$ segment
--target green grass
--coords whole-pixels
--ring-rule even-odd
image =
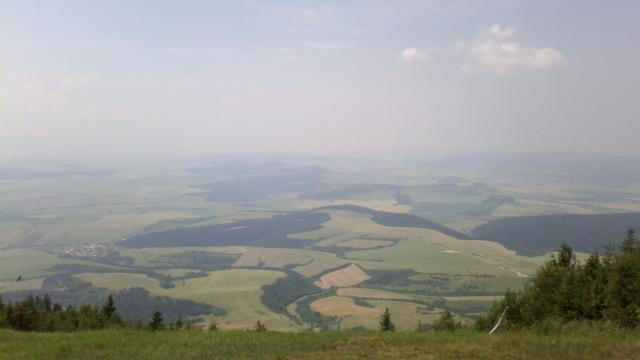
[[[110,267],[101,264],[86,260],[66,258],[62,258],[57,255],[35,250],[19,249],[9,250],[0,251],[0,280],[9,281],[13,281],[20,275],[25,279],[40,277],[50,274],[49,269],[56,265],[63,264],[77,264],[86,265],[94,267]],[[118,268],[113,267],[114,270]]]
[[[129,257],[134,259],[134,266],[143,267],[163,267],[174,266],[174,265],[170,258],[173,255],[188,252],[205,252],[227,254],[242,254],[243,250],[242,247],[234,246],[229,246],[225,247],[177,247],[155,248],[125,249],[121,251],[121,256]]]
[[[342,235],[345,232],[338,229],[334,229],[329,227],[324,226],[317,230],[291,234],[286,237],[293,239],[307,240],[320,241],[324,239],[328,239]]]
[[[561,334],[539,335],[528,332],[518,332],[491,336],[465,331],[450,333],[417,333],[413,332],[356,334],[344,332],[320,333],[264,333],[229,331],[209,332],[191,331],[119,331],[113,330],[71,333],[24,333],[2,330],[0,334],[0,353],[3,359],[229,359],[492,359],[635,359],[640,349],[639,333],[621,330],[568,332]]]
[[[222,328],[243,329],[249,329],[259,320],[266,324],[269,328],[279,330],[300,330],[287,316],[277,314],[268,309],[261,301],[262,287],[272,283],[286,274],[282,272],[269,270],[245,269],[231,269],[211,272],[208,277],[189,279],[184,282],[178,281],[175,288],[161,290],[152,294],[192,300],[221,307],[229,313],[224,317],[213,319],[207,319],[217,322]]]
[[[175,278],[184,276],[194,272],[199,272],[199,270],[195,269],[190,269],[175,268],[171,269],[157,271],[172,278]]]
[[[146,289],[151,292],[157,292],[162,290],[159,281],[143,274],[125,273],[82,273],[73,275],[75,277],[79,278],[84,281],[90,283],[95,287],[102,288],[106,288],[112,290],[118,290],[135,287],[140,287]]]
[[[342,329],[349,329],[357,327],[363,327],[372,330],[376,330],[379,325],[379,316],[388,308],[392,315],[392,320],[398,331],[410,331],[416,329],[419,322],[423,324],[432,324],[442,315],[438,312],[430,313],[423,313],[424,306],[409,301],[379,300],[368,299],[365,301],[377,310],[378,315],[374,316],[370,314],[359,314],[357,313],[340,317],[339,322]]]
[[[471,255],[463,253],[442,254],[447,248],[434,244],[419,238],[411,238],[402,240],[393,246],[372,250],[352,251],[345,254],[348,258],[360,260],[377,261],[393,264],[397,264],[399,268],[405,267],[410,267],[418,271],[427,272],[460,273],[492,273],[496,272],[496,266],[484,262]]]
[[[45,278],[36,278],[34,279],[24,280],[19,283],[16,283],[15,280],[8,280],[0,281],[0,292],[10,291],[31,290],[38,290],[41,288]]]

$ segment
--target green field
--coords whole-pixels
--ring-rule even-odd
[[[339,318],[339,327],[343,329],[350,329],[363,327],[369,330],[377,330],[379,325],[378,323],[380,315],[388,308],[393,315],[393,321],[398,331],[411,331],[417,329],[418,324],[431,324],[441,316],[441,311],[428,311],[425,306],[412,302],[406,301],[384,300],[373,300],[367,299],[366,303],[370,304],[375,312],[373,315],[369,313],[361,313],[356,312]]]
[[[320,326],[308,317],[298,323],[308,307],[301,298],[286,298],[290,303],[277,305],[289,311],[289,316],[275,313],[264,305],[277,297],[261,299],[262,287],[295,272],[305,277],[297,283],[302,288],[331,273],[337,288],[321,290],[320,299],[333,296],[373,307],[376,316],[349,314],[342,319],[321,318],[319,323],[352,327],[375,327],[375,318],[385,305],[397,312],[400,328],[414,328],[416,320],[432,322],[430,311],[452,310],[466,322],[490,306],[493,296],[524,287],[530,276],[550,256],[524,257],[493,241],[458,239],[430,229],[380,225],[370,214],[338,209],[324,210],[331,218],[308,231],[288,234],[278,243],[245,242],[240,246],[207,246],[206,239],[201,246],[126,248],[126,239],[142,234],[267,218],[291,211],[311,210],[326,205],[351,204],[394,213],[417,214],[469,234],[474,227],[502,216],[557,213],[607,213],[640,210],[640,184],[602,185],[565,178],[563,174],[532,169],[497,177],[478,168],[448,168],[392,162],[373,163],[345,171],[342,162],[323,161],[321,166],[312,161],[254,162],[216,161],[195,158],[178,162],[103,164],[111,170],[100,176],[65,175],[0,179],[0,287],[0,292],[37,291],[58,280],[60,274],[69,274],[92,284],[99,293],[133,287],[147,288],[151,295],[191,300],[223,307],[229,313],[221,318],[205,315],[194,319],[202,328],[214,321],[225,329],[247,329],[257,320],[265,322],[269,328],[281,330],[302,330]],[[367,274],[354,280],[334,272],[354,263]],[[227,184],[215,195],[236,194],[241,198],[206,197],[220,183]],[[40,171],[44,164],[18,163],[16,168]],[[281,227],[266,231],[264,238],[278,238]],[[105,252],[89,254],[83,248],[99,245]],[[490,202],[494,197],[513,199],[500,205]],[[92,168],[98,165],[90,163],[75,168]],[[424,311],[425,304],[434,304],[435,309]],[[44,167],[52,171],[59,165],[51,164]],[[24,279],[19,285],[14,281],[19,275]],[[70,168],[60,165],[63,174]]]
[[[184,282],[176,282],[176,287],[172,289],[164,289],[156,294],[170,297],[189,299],[221,307],[228,311],[228,315],[222,318],[210,320],[217,321],[222,328],[229,328],[246,329],[251,327],[255,322],[259,320],[278,330],[292,330],[296,327],[287,317],[273,313],[263,305],[259,297],[262,293],[262,286],[270,284],[284,275],[284,273],[270,270],[238,269],[211,272],[206,278],[191,279]]]
[[[209,332],[191,331],[101,331],[70,333],[22,333],[0,329],[0,353],[3,359],[83,359],[236,359],[426,359],[560,359],[564,360],[601,359],[636,359],[640,350],[639,333],[630,331],[585,329],[585,331],[540,335],[529,332],[517,332],[492,336],[466,331],[435,333],[402,332],[398,333],[369,333],[357,334],[345,332],[292,334],[271,332],[264,333],[228,331]]]
[[[163,269],[160,271],[166,271],[167,268],[176,267],[171,260],[171,256],[182,253],[197,252],[208,252],[214,254],[223,254],[240,255],[246,251],[243,247],[230,246],[228,247],[178,247],[156,248],[130,249],[125,249],[120,252],[121,255],[133,259],[133,266],[140,267],[157,267]]]
[[[20,275],[25,279],[36,278],[44,276],[51,273],[50,269],[55,265],[68,264],[75,264],[95,267],[112,268],[116,268],[86,260],[69,258],[62,258],[57,255],[35,250],[19,249],[14,250],[8,250],[0,251],[0,280],[9,281],[13,281]]]
[[[75,274],[74,276],[86,282],[90,283],[95,287],[106,288],[112,290],[119,290],[134,287],[140,287],[150,291],[151,292],[157,292],[162,291],[158,281],[142,274],[124,273],[83,273],[79,274]]]
[[[476,273],[492,273],[496,271],[496,267],[481,261],[471,255],[460,253],[454,253],[448,254],[444,253],[447,249],[443,247],[427,242],[423,239],[411,238],[403,240],[394,246],[381,249],[371,250],[354,251],[346,253],[347,257],[358,260],[379,261],[396,265],[399,268],[406,267],[410,267],[418,271],[445,272]]]
[[[216,322],[221,328],[242,329],[250,329],[256,321],[260,320],[271,328],[279,330],[296,330],[300,328],[288,318],[272,312],[261,301],[262,287],[272,283],[279,278],[284,276],[284,273],[270,270],[248,269],[231,269],[211,272],[209,276],[174,282],[175,287],[169,289],[161,288],[158,281],[141,274],[117,273],[91,273],[74,275],[84,280],[91,283],[96,287],[118,290],[131,287],[142,287],[149,291],[152,295],[191,300],[220,307],[227,311],[227,315],[222,317],[207,317],[206,322]]]

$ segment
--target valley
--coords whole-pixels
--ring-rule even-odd
[[[213,323],[223,329],[248,329],[259,320],[271,330],[285,331],[375,329],[380,315],[388,307],[401,331],[434,322],[446,309],[466,323],[490,307],[507,289],[521,289],[564,239],[581,251],[602,250],[605,244],[563,228],[548,226],[555,218],[588,224],[604,238],[620,239],[628,226],[638,226],[637,213],[640,209],[640,178],[604,187],[587,178],[580,182],[581,194],[570,194],[576,179],[550,179],[542,169],[537,173],[515,169],[497,176],[491,165],[479,163],[470,174],[459,166],[436,164],[389,164],[382,161],[356,171],[327,160],[322,166],[302,160],[275,161],[217,158],[141,167],[119,165],[108,170],[72,173],[58,171],[31,177],[27,171],[2,174],[0,206],[0,293],[10,299],[45,293],[65,305],[98,304],[110,293],[121,303],[127,319],[147,321],[144,307],[161,307],[169,319],[184,318],[205,329]],[[137,309],[123,302],[135,295]]]

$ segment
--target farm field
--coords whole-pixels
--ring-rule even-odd
[[[357,288],[341,288],[337,290],[337,295],[342,296],[359,298],[370,299],[378,299],[401,300],[410,300],[414,298],[409,295],[405,294],[387,291],[378,290],[374,289],[361,288]]]
[[[216,322],[221,328],[232,329],[248,329],[258,320],[268,325],[271,329],[284,331],[296,329],[295,325],[286,317],[273,313],[262,304],[260,298],[262,292],[261,288],[284,276],[284,273],[268,270],[240,269],[230,269],[211,272],[205,277],[197,278],[174,282],[175,287],[167,289],[161,287],[158,281],[141,274],[109,273],[77,274],[73,275],[90,283],[94,286],[114,290],[119,290],[132,287],[140,287],[146,289],[153,295],[170,297],[180,299],[190,299],[198,302],[217,306],[226,310],[228,314],[222,317],[211,317],[206,319],[207,322]]]
[[[214,321],[223,329],[250,329],[258,319],[270,329],[293,331],[375,328],[379,314],[387,307],[394,312],[401,329],[414,329],[418,321],[428,324],[446,308],[465,322],[489,308],[495,298],[509,289],[520,289],[555,250],[555,242],[526,256],[508,244],[517,244],[509,234],[494,234],[500,243],[472,235],[507,216],[551,214],[620,214],[640,208],[640,186],[629,183],[606,189],[595,183],[549,177],[544,170],[493,177],[493,170],[455,168],[384,162],[353,168],[327,160],[322,166],[294,162],[222,161],[191,158],[179,163],[110,165],[114,169],[87,174],[68,170],[30,177],[28,170],[13,178],[0,179],[0,221],[0,292],[12,298],[55,291],[56,297],[71,302],[97,303],[107,294],[124,290],[147,290],[150,297],[165,299],[148,302],[167,309],[184,300],[194,301],[185,306],[196,312],[214,305],[227,313],[197,313],[190,318],[203,328]]]
[[[57,265],[70,264],[93,266],[100,267],[104,269],[116,269],[116,267],[105,265],[82,259],[66,258],[62,258],[57,255],[36,250],[22,249],[8,250],[0,251],[0,281],[9,281],[13,282],[18,276],[28,279],[41,278],[51,273],[51,268]]]
[[[394,323],[399,331],[416,330],[419,324],[427,324],[431,323],[441,316],[441,311],[427,311],[424,306],[410,301],[384,300],[374,300],[368,299],[362,304],[355,303],[354,298],[343,296],[333,296],[314,301],[311,305],[311,309],[326,316],[337,317],[337,324],[334,330],[363,328],[369,330],[377,330],[380,315],[388,308],[393,315],[394,319]]]
[[[320,278],[315,284],[321,288],[326,289],[334,287],[338,288],[356,285],[371,278],[357,265],[353,264],[341,269],[333,271],[322,276]]]

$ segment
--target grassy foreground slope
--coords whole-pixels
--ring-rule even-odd
[[[584,329],[557,334],[540,335],[529,332],[512,332],[493,336],[466,331],[431,333],[372,333],[358,334],[341,332],[325,333],[296,333],[220,331],[216,332],[186,331],[103,331],[67,333],[23,333],[6,330],[0,330],[0,353],[4,359],[215,359],[451,359],[636,359],[640,350],[639,332],[616,330],[598,330]]]

